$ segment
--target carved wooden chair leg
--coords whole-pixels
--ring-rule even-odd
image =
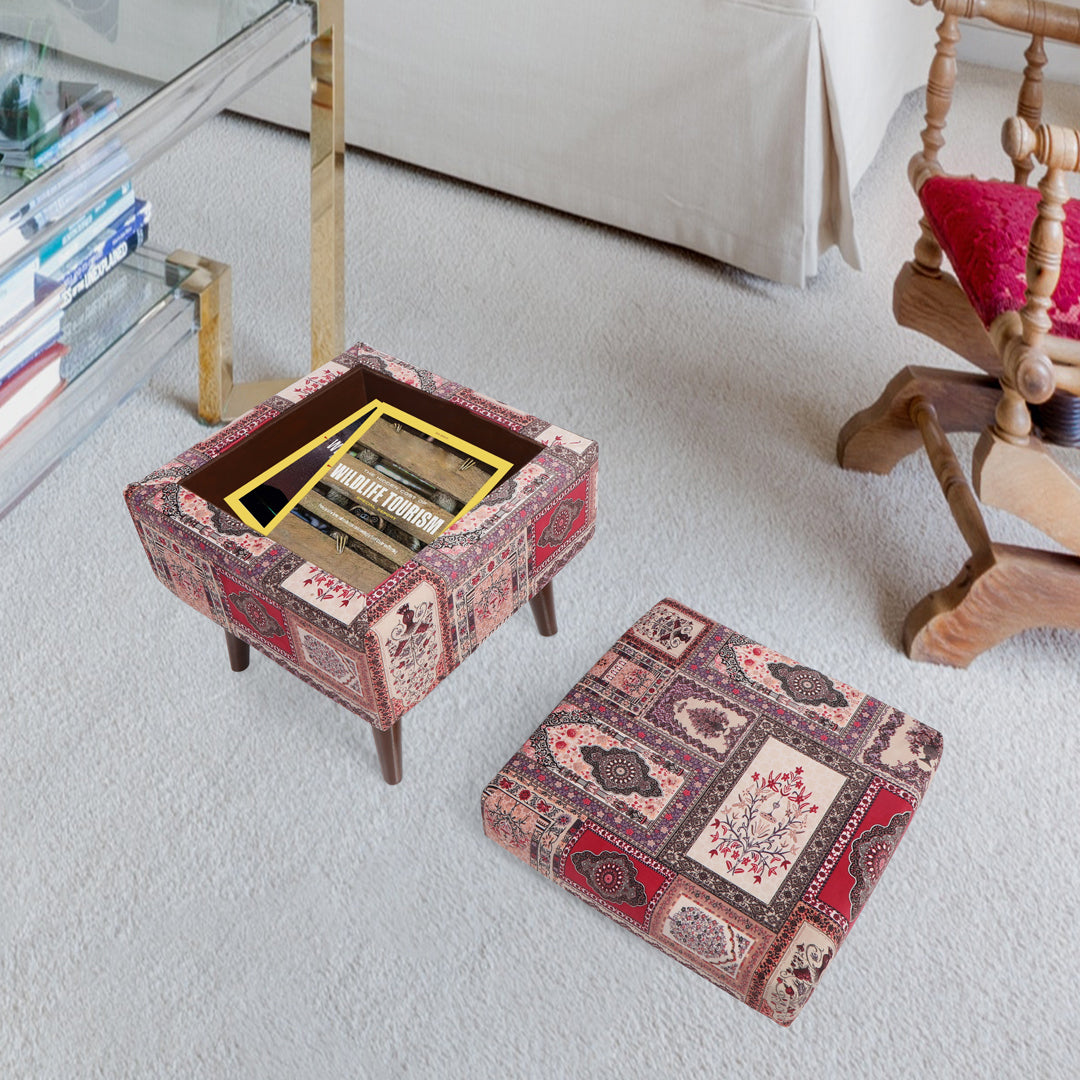
[[[530,600],[530,605],[539,633],[543,636],[554,636],[558,631],[553,592],[553,581],[550,582]]]
[[[972,481],[979,498],[986,505],[1007,511],[1030,523],[1073,552],[1080,553],[1080,488],[1075,477],[1058,463],[1040,440],[1031,435],[1025,444],[1012,443],[988,429],[979,440],[973,456]]]
[[[1080,630],[1080,559],[1070,554],[992,543],[987,552],[971,557],[951,584],[926,596],[910,612],[904,625],[904,649],[911,658],[965,668],[976,656],[1021,631],[1046,626]]]
[[[372,731],[382,775],[387,784],[394,785],[400,782],[402,778],[401,724],[400,718],[390,729],[383,729],[372,726]]]
[[[235,672],[243,671],[248,667],[250,658],[250,645],[226,630],[225,634],[231,670]]]
[[[979,506],[939,422],[933,405],[918,396],[911,402],[911,417],[919,428],[932,465],[953,516],[972,554],[953,582],[923,598],[908,614],[902,635],[905,650],[913,659],[966,667],[978,654],[1023,630],[1045,625],[1080,629],[1080,557],[991,542]]]
[[[874,404],[852,416],[841,429],[837,445],[837,459],[843,468],[886,474],[905,456],[923,447],[923,439],[912,413],[912,402],[919,398],[934,408],[940,427],[946,431],[975,431],[983,429],[993,422],[995,406],[1001,392],[998,380],[988,375],[924,367],[910,366],[902,369],[890,382]]]

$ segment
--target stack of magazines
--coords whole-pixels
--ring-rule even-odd
[[[60,364],[68,350],[64,342],[64,311],[147,239],[151,207],[148,202],[136,198],[129,180],[114,189],[30,254],[33,235],[64,215],[66,209],[49,195],[39,197],[44,209],[36,215],[23,206],[5,220],[0,219],[0,446],[59,394],[66,383]],[[119,105],[114,95],[93,83],[46,79],[37,75],[11,72],[0,76],[0,195],[9,196],[117,118]],[[103,169],[91,169],[74,188],[65,191],[63,202],[69,206],[102,187]]]

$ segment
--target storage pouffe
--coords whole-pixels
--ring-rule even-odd
[[[482,810],[485,833],[520,859],[782,1026],[793,1022],[870,895],[918,806],[941,757],[942,735],[899,710],[773,651],[669,598],[656,605],[612,646],[561,702],[483,792]]]
[[[243,666],[250,645],[371,724],[386,780],[400,779],[400,720],[528,599],[543,634],[555,632],[550,583],[595,533],[598,444],[428,371],[359,344],[126,489],[125,498],[154,573],[177,596],[225,629],[235,669]],[[268,535],[259,534],[229,511],[225,494],[290,449],[331,428],[365,402],[381,400],[449,431],[455,425],[504,458],[516,458],[516,469],[447,529],[374,587],[361,589]]]

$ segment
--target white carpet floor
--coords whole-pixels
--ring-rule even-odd
[[[207,434],[194,418],[195,352],[189,343],[1,523],[3,679],[0,696],[0,1076],[32,1080],[151,1078],[658,1078],[1075,1077],[1077,935],[1080,636],[1041,630],[1011,639],[961,671],[909,662],[898,646],[901,622],[912,603],[952,578],[967,555],[924,456],[910,457],[888,479],[843,472],[833,458],[837,431],[905,363],[961,364],[892,322],[891,281],[915,240],[917,213],[904,170],[922,127],[920,101],[903,103],[880,156],[856,193],[863,273],[832,255],[806,291],[783,288],[672,249],[358,153],[349,152],[347,334],[600,441],[600,518],[595,539],[556,581],[560,634],[543,640],[521,611],[404,721],[405,782],[384,786],[366,725],[259,655],[241,676],[229,672],[221,632],[162,588],[152,575],[120,496],[123,488]],[[780,1029],[516,862],[481,834],[481,789],[578,677],[646,607],[668,594],[905,710],[945,733],[944,762],[876,894],[793,1029]],[[191,248],[234,265],[238,378],[301,375],[308,365],[306,140],[231,116],[212,121],[150,170],[138,187],[155,204],[154,243]],[[1010,112],[1014,81],[987,69],[966,68],[949,138],[961,145],[970,118],[988,118],[967,169],[997,162],[996,129]],[[996,539],[1031,543],[1032,533],[1003,515],[987,515]],[[1075,93],[1049,86],[1049,100],[1075,107]]]

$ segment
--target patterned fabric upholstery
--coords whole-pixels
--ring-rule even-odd
[[[1036,218],[1039,193],[1037,189],[997,180],[935,176],[925,183],[920,192],[920,200],[928,222],[968,298],[984,325],[988,327],[1005,311],[1019,310],[1025,302],[1026,276],[1025,261],[1032,226]],[[1061,274],[1050,313],[1055,335],[1080,339],[1080,202],[1070,199],[1066,205],[1065,240]]]
[[[156,576],[178,597],[378,728],[386,729],[420,701],[514,611],[543,588],[594,534],[598,446],[592,441],[359,344],[127,489],[124,496]],[[186,475],[348,370],[361,365],[455,403],[544,445],[539,454],[372,592],[363,594],[263,535],[251,533],[239,520],[180,486]]]
[[[655,606],[609,649],[529,738],[482,794],[485,833],[518,858],[783,1026],[792,1023],[865,904],[926,791],[941,755],[941,735],[896,709],[774,652],[668,598]]]

